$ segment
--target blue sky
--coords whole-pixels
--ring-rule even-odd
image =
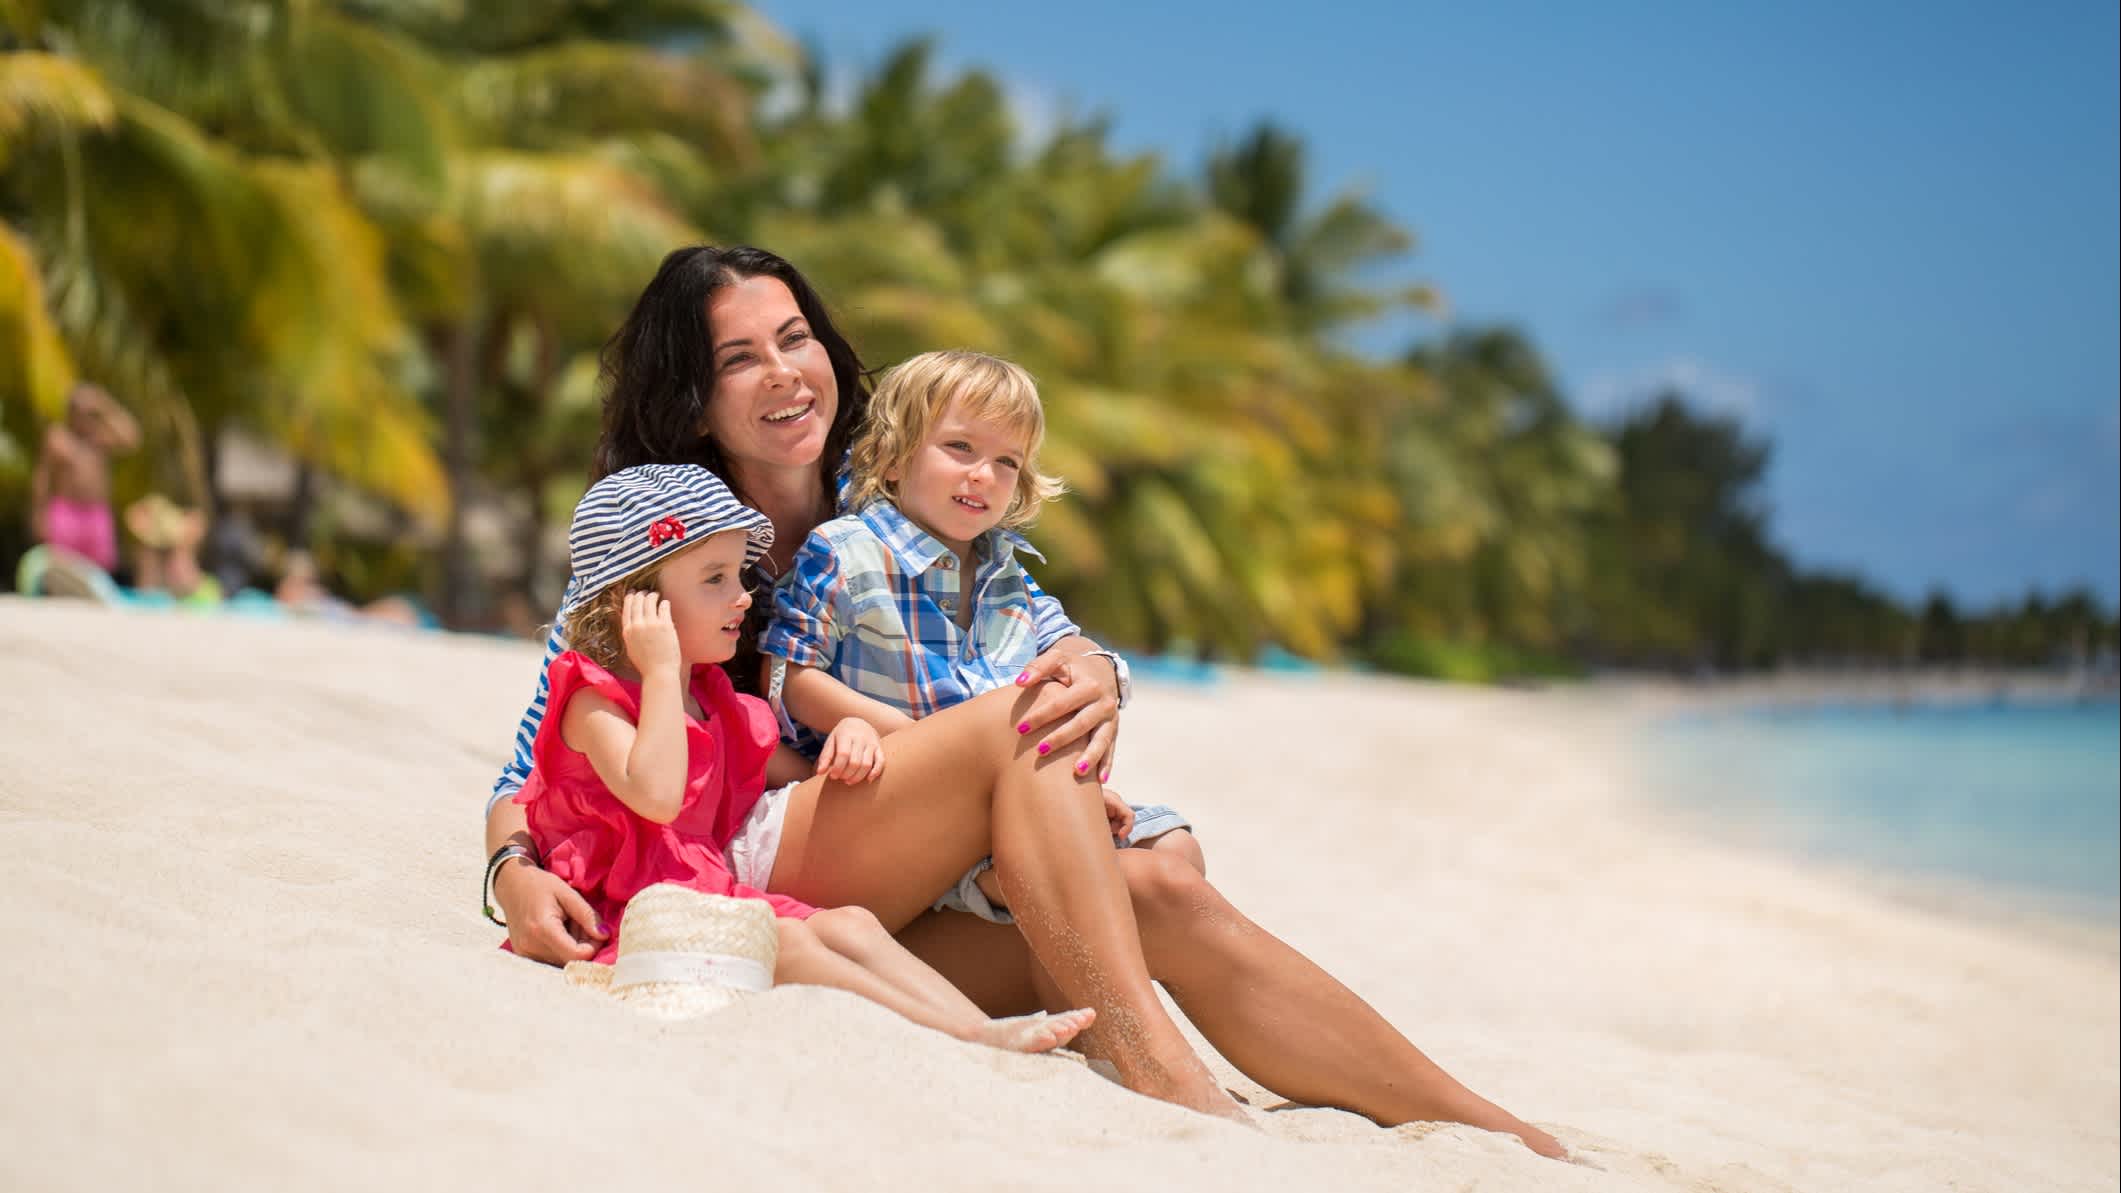
[[[945,67],[984,66],[1003,78],[1033,127],[1064,111],[1109,113],[1120,149],[1157,151],[1189,175],[1212,143],[1270,117],[1307,139],[1317,197],[1355,186],[1420,237],[1419,251],[1386,275],[1436,282],[1461,322],[1513,321],[1530,331],[1587,415],[1610,415],[1668,381],[1774,439],[1769,489],[1779,538],[1804,565],[1859,569],[1906,597],[1940,584],[1972,604],[2087,581],[2111,603],[2121,596],[2121,88],[2116,5],[2092,2],[1709,5],[1323,3],[1258,9],[1193,1],[1040,5],[952,2],[818,6],[775,0],[757,6],[785,29],[812,38],[839,69],[869,68],[905,36],[931,32]],[[1437,327],[1408,319],[1367,330],[1359,342],[1387,352]]]

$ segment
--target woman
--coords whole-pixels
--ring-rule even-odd
[[[1030,687],[986,695],[890,737],[884,778],[861,786],[806,783],[791,798],[767,889],[823,905],[861,904],[993,1015],[1070,998],[1101,1012],[1084,1050],[1112,1062],[1129,1088],[1213,1114],[1238,1113],[1155,998],[1158,980],[1221,1053],[1259,1083],[1294,1101],[1345,1107],[1382,1122],[1454,1120],[1517,1134],[1541,1154],[1562,1155],[1559,1143],[1459,1085],[1339,982],[1235,910],[1184,860],[1142,850],[1111,850],[1096,787],[1071,778],[1077,761],[1101,772],[1115,736],[1120,676],[1085,638],[1065,641],[1034,663]],[[757,249],[697,248],[671,253],[605,352],[611,387],[594,473],[642,463],[685,462],[706,465],[775,524],[775,546],[761,566],[777,573],[815,525],[835,514],[836,471],[868,398],[864,370],[811,287],[787,261]],[[527,856],[522,809],[509,798],[521,773],[504,773],[488,815],[488,845],[500,862],[493,884],[517,952],[552,963],[588,956],[603,935],[584,901]],[[1003,862],[1016,929],[927,909],[930,900],[991,849]],[[1290,1050],[1274,1025],[1294,1020],[1308,1025],[1303,1049]],[[755,685],[756,661],[740,656],[731,666],[738,684]],[[531,732],[543,710],[542,688],[525,723]]]

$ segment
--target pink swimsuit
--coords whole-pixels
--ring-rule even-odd
[[[115,570],[118,562],[118,550],[114,516],[106,503],[83,502],[53,496],[46,501],[44,542],[86,558],[107,572]]]

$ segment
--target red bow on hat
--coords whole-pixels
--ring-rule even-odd
[[[667,516],[651,524],[649,531],[649,541],[651,548],[660,546],[666,541],[683,539],[685,532],[684,524],[675,516]]]

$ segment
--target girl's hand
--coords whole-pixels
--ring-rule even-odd
[[[1102,791],[1105,812],[1111,832],[1116,844],[1124,845],[1127,835],[1131,832],[1135,817],[1133,808],[1115,791],[1105,787]]]
[[[667,600],[652,591],[635,591],[624,594],[621,612],[621,632],[628,660],[643,677],[659,669],[678,670],[681,659],[678,638]]]
[[[1037,657],[1016,680],[1020,688],[1043,684],[1017,723],[1019,734],[1044,734],[1038,741],[1046,750],[1055,749],[1089,735],[1073,769],[1081,778],[1109,779],[1115,755],[1118,720],[1118,684],[1115,672],[1107,660],[1064,651],[1056,647]]]
[[[849,717],[840,721],[828,736],[816,763],[816,773],[844,783],[855,784],[870,782],[882,775],[884,768],[884,756],[879,735],[874,727],[860,717]]]

